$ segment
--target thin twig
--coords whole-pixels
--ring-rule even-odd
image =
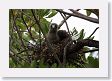
[[[69,41],[71,42],[68,42],[66,46],[65,45],[64,49],[63,62],[63,67],[66,67],[66,55],[68,47],[69,45],[70,47],[73,41]]]
[[[15,18],[13,14],[13,10],[11,10],[11,11],[13,18],[13,23],[16,28],[16,30],[21,41],[21,43],[24,49],[26,49],[24,43],[22,39],[21,34],[17,26],[16,25]]]
[[[70,36],[70,31],[66,20],[64,15],[60,12],[60,13],[64,20],[69,34]]]
[[[41,32],[39,28],[39,37],[40,47],[40,51],[41,49]]]
[[[67,20],[72,16],[70,15],[68,16],[66,16],[64,20],[63,19],[59,25],[58,24],[58,29],[60,29],[60,27],[64,24],[65,20]],[[79,11],[81,9],[78,9],[75,11]]]
[[[98,26],[93,32],[87,39],[90,39],[92,35],[96,32],[97,28],[98,30],[99,28]]]
[[[23,15],[23,13],[21,13],[21,17],[23,22],[27,29],[31,39],[35,42],[36,42],[32,35],[31,31],[30,31],[28,26],[25,21]],[[23,12],[23,11],[24,10],[20,11]]]
[[[24,50],[16,54],[20,54],[24,52],[29,51],[29,49],[25,49],[27,50]]]
[[[76,10],[75,13],[70,13],[57,9],[55,9],[56,11],[69,15],[80,18],[82,18],[82,19],[90,21],[90,22],[99,23],[99,20],[95,18],[89,17],[85,15],[78,12],[76,14]]]
[[[17,33],[21,42],[22,45],[20,46],[24,47],[22,48],[26,50],[26,47],[23,41],[20,30],[19,29],[16,24],[15,19],[13,12],[13,10],[11,10],[11,11],[13,18],[13,22],[15,23],[13,23],[16,28]],[[30,63],[30,59],[28,55],[29,55],[27,51],[26,52],[27,56]]]
[[[66,56],[67,48],[69,43],[64,47],[64,51],[63,60],[63,67],[65,67],[66,61]],[[64,20],[69,34],[70,35],[70,33],[69,28],[64,15],[60,12],[60,13]],[[71,39],[71,35],[70,37],[69,35],[70,39]]]
[[[98,49],[92,49],[94,50],[84,51],[82,52],[84,53],[92,52],[99,51],[99,49]]]
[[[63,24],[64,24],[65,20],[69,19],[71,16],[70,15],[68,16],[63,20],[61,22],[58,27],[59,30],[60,28]]]

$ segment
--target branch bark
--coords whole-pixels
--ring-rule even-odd
[[[54,9],[57,11],[68,15],[76,17],[81,18],[88,21],[95,23],[99,23],[99,20],[95,18],[89,17],[80,13],[76,11],[72,13],[69,13],[58,9]]]

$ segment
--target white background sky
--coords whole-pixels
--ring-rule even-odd
[[[85,37],[87,37],[94,31],[96,27],[99,27],[98,24],[90,22],[86,20],[80,18],[74,17],[70,17],[67,21],[70,31],[71,30],[75,27],[79,33],[83,28],[86,34],[85,33]],[[49,20],[49,22],[52,18],[52,22],[55,23],[60,24],[60,23],[63,19],[61,15],[59,13],[53,17],[47,20]],[[95,36],[95,40],[99,40],[99,29],[98,29],[93,36]],[[83,10],[78,11],[81,13],[86,15],[86,11],[82,9]],[[66,30],[67,30],[66,27],[66,26],[64,23],[62,27],[60,28]],[[93,14],[92,14],[89,16],[96,18],[97,18],[97,16]],[[72,13],[68,10],[64,10],[66,11]]]

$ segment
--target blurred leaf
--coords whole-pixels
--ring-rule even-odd
[[[74,26],[72,33],[74,35],[78,34],[78,32]]]
[[[30,64],[29,63],[22,60],[21,64],[23,68],[29,68]]]
[[[44,63],[44,59],[41,59],[39,62],[39,68],[45,68],[46,66]]]
[[[49,22],[44,18],[42,18],[41,21],[41,25],[43,30],[45,34],[47,34],[49,30],[48,27]]]
[[[25,31],[23,30],[26,30],[26,27],[25,26],[22,22],[16,21],[16,22],[17,28],[18,26],[21,30]]]
[[[88,56],[87,61],[88,63],[86,65],[87,68],[99,68],[99,62],[98,58],[95,58],[91,56]]]
[[[87,17],[88,16],[92,15],[91,14],[91,11],[86,10]]]
[[[37,10],[36,11],[37,15],[41,18],[42,18],[47,14],[49,14],[49,10],[43,9],[39,9]]]
[[[92,39],[93,40],[95,36],[93,36],[89,39]]]
[[[84,37],[85,36],[84,29],[82,29],[79,34],[79,38],[76,40],[82,40]]]
[[[57,13],[59,13],[54,10],[52,10],[51,14],[46,17],[46,18],[50,18],[56,15]]]
[[[99,19],[99,9],[85,9],[88,17],[89,16],[90,16],[91,13],[95,14]]]
[[[52,68],[56,68],[57,66],[57,64],[55,63],[50,67]]]
[[[31,63],[31,68],[33,68],[37,67],[37,63],[36,60],[33,60]]]
[[[83,51],[89,51],[90,49],[89,48],[85,46],[84,48],[83,46]]]
[[[10,68],[15,67],[15,65],[12,59],[13,58],[9,58],[9,66]]]
[[[44,16],[48,16],[46,15],[50,14],[50,9],[45,9],[44,12]]]

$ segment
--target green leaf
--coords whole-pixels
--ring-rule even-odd
[[[22,22],[16,21],[16,25],[22,30],[24,30],[22,31],[26,30],[26,28],[24,24]]]
[[[90,16],[92,12],[87,10],[86,11],[87,16]]]
[[[44,63],[44,59],[41,59],[39,62],[39,68],[45,68],[46,66]]]
[[[76,40],[82,40],[84,37],[85,36],[84,29],[82,29],[79,34],[79,38]]]
[[[46,16],[50,13],[50,9],[45,9],[44,12],[44,16]]]
[[[78,32],[74,26],[73,31],[73,35],[79,34],[78,33]]]
[[[15,65],[12,59],[13,58],[9,58],[9,66],[10,68],[15,67]]]
[[[98,58],[95,58],[91,56],[88,56],[87,61],[88,62],[85,66],[88,68],[99,68],[99,62]]]
[[[52,10],[51,14],[46,17],[46,18],[50,18],[56,15],[57,13],[59,13],[54,10]]]
[[[31,65],[27,62],[23,61],[22,60],[21,65],[23,68],[29,68],[30,66]]]
[[[48,28],[49,22],[44,18],[42,18],[41,21],[41,25],[43,30],[45,34],[47,34],[49,30]]]
[[[57,67],[57,64],[55,63],[50,67],[55,68]]]
[[[36,60],[33,60],[31,63],[31,68],[36,68],[37,67],[37,63]]]
[[[83,51],[89,51],[91,49],[85,46],[84,48],[83,46]]]
[[[41,18],[42,18],[50,13],[50,9],[39,9],[37,10],[36,11],[37,15]]]
[[[93,40],[95,36],[93,36],[89,39],[92,39]]]

